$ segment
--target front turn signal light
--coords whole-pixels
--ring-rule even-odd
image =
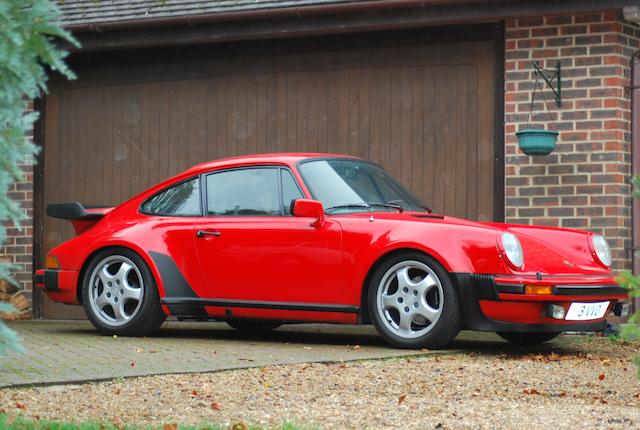
[[[553,294],[553,286],[549,285],[525,285],[525,294],[538,295],[549,295]]]
[[[57,257],[53,255],[47,255],[46,258],[46,268],[49,269],[59,269],[60,267],[59,262]]]

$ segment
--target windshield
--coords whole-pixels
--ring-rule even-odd
[[[381,168],[371,163],[359,160],[343,159],[325,159],[302,162],[299,166],[299,170],[314,199],[321,201],[327,213],[344,213],[368,211],[422,211],[426,209],[415,196],[399,184]]]

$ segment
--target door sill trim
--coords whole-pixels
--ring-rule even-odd
[[[212,306],[217,307],[269,309],[281,310],[298,311],[327,312],[350,313],[359,313],[359,307],[350,305],[289,302],[260,301],[228,299],[194,298],[189,297],[166,297],[161,299],[161,303],[165,305],[185,304],[192,305]]]

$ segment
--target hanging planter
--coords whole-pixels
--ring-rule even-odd
[[[517,132],[516,135],[518,139],[519,147],[522,152],[528,155],[536,156],[541,155],[548,155],[555,149],[558,133],[558,132],[551,130],[545,130],[525,129]]]
[[[524,129],[519,130],[516,134],[520,150],[527,155],[534,156],[549,155],[555,148],[558,135],[557,131],[551,130],[533,129],[530,127],[531,115],[539,82],[539,78],[537,78],[534,85],[527,123]],[[535,72],[538,76],[543,78],[554,94],[556,103],[560,108],[561,104],[561,90],[560,63],[558,62],[551,78],[550,79],[544,74],[550,72],[540,68],[537,61],[534,65]],[[551,118],[551,113],[548,105],[543,93],[543,98],[546,109]],[[557,88],[553,88],[552,82],[557,78]]]

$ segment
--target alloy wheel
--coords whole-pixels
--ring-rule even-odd
[[[411,260],[400,262],[389,269],[383,276],[377,290],[376,304],[378,313],[385,327],[401,338],[410,339],[416,338],[424,335],[433,329],[443,312],[444,296],[442,284],[435,272],[425,264],[419,261]]]
[[[129,258],[121,255],[113,255],[102,259],[94,268],[89,279],[89,303],[94,314],[102,323],[113,327],[122,326],[131,320],[140,310],[144,294],[144,282],[140,270]]]

